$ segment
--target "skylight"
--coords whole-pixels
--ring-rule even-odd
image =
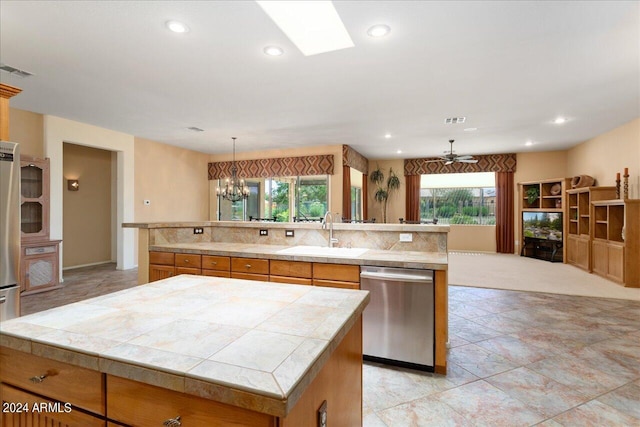
[[[313,55],[353,47],[354,45],[332,2],[328,1],[256,1],[265,12],[298,48],[306,56]]]

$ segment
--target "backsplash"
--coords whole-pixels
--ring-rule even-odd
[[[191,226],[180,227],[172,226],[165,228],[149,228],[149,245],[156,245],[174,243],[220,242],[229,243],[250,243],[292,246],[300,245],[321,246],[328,246],[329,231],[321,229],[320,224],[306,224],[302,223],[287,225],[282,224],[254,223],[250,226],[246,223],[236,225],[222,224],[216,225],[202,226],[204,234],[194,234]],[[417,251],[447,253],[447,241],[448,227],[436,226],[385,226],[369,224],[336,224],[333,237],[338,239],[337,246],[400,251]],[[399,242],[399,233],[411,233],[413,242]],[[294,231],[294,237],[285,237],[285,229]],[[268,236],[262,236],[258,234],[260,229],[268,229]]]

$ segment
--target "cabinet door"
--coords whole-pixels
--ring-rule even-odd
[[[0,395],[2,399],[3,408],[0,425],[10,427],[105,427],[107,421],[79,411],[74,407],[65,406],[65,402],[56,402],[14,388],[5,384],[0,384]],[[39,411],[40,407],[44,409]]]
[[[606,242],[594,240],[592,243],[592,266],[593,272],[599,275],[606,277],[608,273],[609,258],[608,253],[608,245]]]
[[[233,272],[237,272],[255,274],[260,274],[269,275],[269,260],[258,259],[250,258],[231,258],[231,269]]]
[[[581,268],[590,271],[590,244],[589,240],[585,239],[576,239],[576,265]]]
[[[32,158],[28,156],[21,156],[21,241],[26,242],[49,240],[49,194],[50,190],[49,177],[49,160]]]
[[[276,426],[276,419],[272,416],[177,392],[109,375],[107,379],[107,401],[109,418],[129,425],[142,427],[167,425],[170,420],[180,417],[181,425],[188,426],[239,426],[272,427]]]
[[[23,247],[23,257],[21,261],[22,271],[22,285],[23,295],[59,288],[58,259],[58,244],[52,244],[50,245],[45,243],[43,246],[29,246]]]
[[[567,239],[567,263],[575,265],[577,262],[577,238],[573,236],[568,236]]]
[[[607,276],[611,279],[620,283],[624,283],[624,251],[625,249],[623,245],[610,244],[608,248],[608,272]]]
[[[175,276],[175,266],[159,265],[150,264],[149,269],[149,282],[151,282]]]

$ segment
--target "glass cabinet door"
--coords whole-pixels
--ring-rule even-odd
[[[33,241],[48,240],[49,236],[48,216],[49,210],[49,163],[48,159],[40,159],[23,157],[21,163],[21,228],[23,241]]]

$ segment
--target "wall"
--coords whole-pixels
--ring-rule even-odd
[[[593,176],[597,181],[597,185],[614,186],[617,172],[623,173],[625,167],[629,168],[629,198],[640,198],[640,117],[626,124],[587,141],[568,150],[567,159],[567,176],[575,176],[583,174]]]
[[[448,237],[448,249],[451,251],[463,251],[496,253],[496,230],[495,226],[471,225],[450,225],[450,231]]]
[[[404,173],[404,159],[394,159],[390,160],[369,160],[369,173],[368,178],[371,178],[371,173],[379,167],[384,174],[385,180],[382,187],[386,187],[386,179],[388,178],[390,168],[394,169],[393,170],[400,179],[400,188],[389,197],[387,208],[387,223],[399,223],[399,218],[405,218],[406,190],[406,185]],[[378,186],[368,181],[368,196],[367,200],[368,206],[368,214],[369,218],[376,218],[377,223],[383,221],[382,208],[382,204],[374,200],[374,196]]]
[[[136,137],[135,142],[135,192],[134,201],[136,222],[193,221],[202,221],[208,219],[209,200],[209,187],[207,179],[207,172],[209,155]],[[152,201],[150,205],[144,205],[144,199]]]
[[[112,261],[111,243],[112,232],[111,199],[112,191],[111,166],[112,156],[110,151],[66,143],[63,146],[63,240],[65,247],[63,258],[63,268],[82,266]],[[70,191],[66,189],[66,179],[78,179],[80,184],[79,191]]]
[[[43,115],[19,109],[10,108],[10,141],[17,142],[20,144],[20,154],[42,158],[44,157],[43,142]]]
[[[329,208],[332,212],[337,213],[342,217],[342,145],[329,145],[327,146],[319,146],[268,150],[256,152],[240,152],[236,151],[236,160],[246,160],[287,157],[296,157],[308,155],[334,154],[334,174],[330,176],[329,183]],[[209,191],[211,203],[209,216],[210,220],[217,220],[217,206],[218,200],[216,196],[217,180],[211,180],[209,183]],[[220,155],[210,155],[209,162],[231,161],[233,157],[231,153]],[[241,147],[236,143],[236,150]],[[240,177],[243,178],[252,178],[250,177]]]

